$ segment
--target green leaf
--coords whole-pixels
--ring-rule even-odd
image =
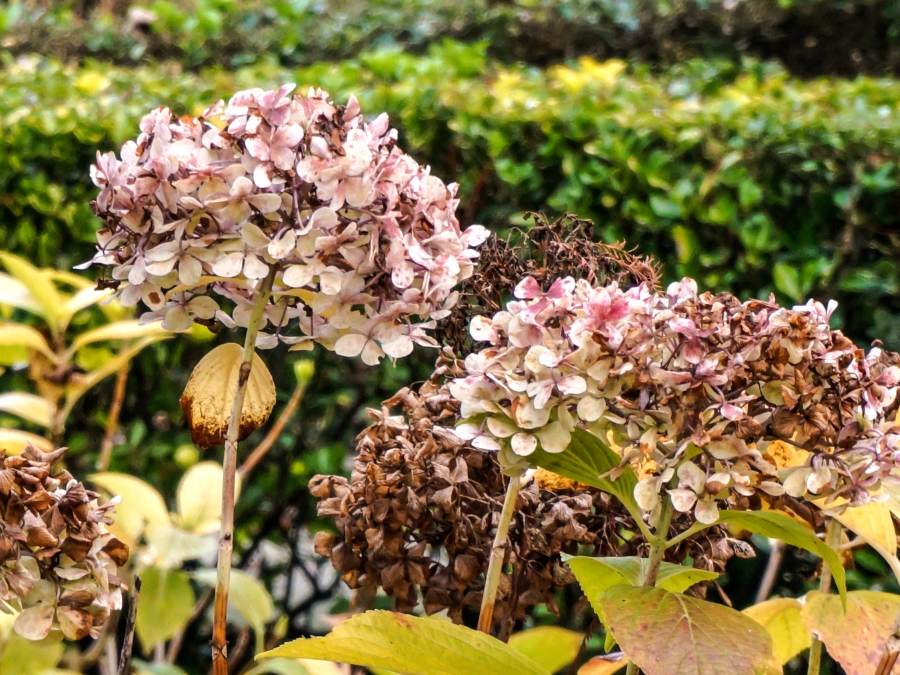
[[[549,453],[539,448],[528,457],[532,463],[558,474],[597,488],[614,495],[631,510],[638,511],[633,494],[637,480],[631,468],[625,467],[621,469],[621,474],[614,480],[607,475],[621,464],[621,457],[597,436],[581,429],[577,429],[572,432],[571,442],[564,453]]]
[[[662,218],[674,220],[679,219],[682,215],[682,209],[676,202],[666,197],[658,195],[651,195],[649,202],[651,209],[655,215]]]
[[[799,272],[796,268],[782,261],[775,262],[773,270],[773,280],[777,289],[790,299],[797,302],[802,302],[804,293],[801,284]]]
[[[578,657],[585,635],[579,632],[556,626],[539,626],[516,633],[510,637],[508,644],[550,672],[556,672],[572,662]]]
[[[841,665],[847,675],[870,675],[875,672],[880,659],[893,642],[892,636],[896,629],[900,610],[900,595],[874,591],[854,591],[847,594],[846,612],[836,596],[815,591],[808,594],[801,611],[803,620],[808,630],[815,634],[824,644],[830,656]]]
[[[752,619],[726,606],[656,588],[651,589],[620,585],[612,588],[601,598],[601,604],[611,630],[625,654],[648,675],[729,675],[736,673],[774,674],[782,672],[774,657],[772,640],[764,628]]]
[[[379,610],[372,610],[352,617],[334,628],[328,636],[298,639],[261,654],[256,658],[307,658],[343,662],[370,668],[382,668],[415,675],[458,675],[462,673],[477,673],[481,675],[538,675],[549,675],[549,671],[506,644],[486,634],[434,617],[420,617]]]
[[[166,570],[152,567],[145,570],[141,575],[142,587],[137,609],[136,624],[136,632],[145,650],[173,637],[185,627],[194,610],[195,596],[187,573],[180,570]]]
[[[623,584],[637,586],[641,584],[642,571],[648,563],[648,559],[631,556],[602,558],[598,557],[576,556],[566,558],[566,563],[573,572],[588,600],[594,605],[608,588]],[[656,587],[673,592],[681,592],[700,582],[713,580],[719,577],[717,573],[676,564],[662,562],[657,575]]]
[[[775,656],[782,665],[786,664],[789,660],[811,645],[811,635],[802,622],[801,611],[802,604],[796,598],[773,598],[747,608],[742,612],[766,628],[773,641]]]
[[[231,574],[229,596],[229,608],[237,611],[241,617],[254,631],[256,635],[256,651],[263,650],[266,624],[272,619],[275,612],[274,604],[270,595],[263,584],[256,578],[239,569],[232,569]],[[194,572],[193,576],[200,583],[215,588],[218,572],[214,569],[202,569]]]
[[[725,511],[720,512],[720,522],[771,538],[779,539],[790,545],[807,550],[819,556],[828,564],[837,587],[842,598],[846,598],[846,575],[838,554],[815,536],[813,532],[785,514],[774,511]]]

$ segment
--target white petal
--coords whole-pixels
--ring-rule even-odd
[[[551,453],[560,453],[565,451],[568,447],[571,440],[571,434],[561,423],[556,421],[536,433],[544,451]]]
[[[339,338],[334,345],[334,350],[338,355],[350,357],[358,356],[362,351],[369,339],[366,335],[350,333]]]
[[[242,269],[245,255],[241,252],[227,253],[214,262],[212,267],[213,275],[229,278],[238,276]]]
[[[291,265],[285,271],[283,277],[284,284],[293,288],[299,288],[305,286],[312,280],[313,274],[312,269],[306,265]]]
[[[527,456],[535,451],[537,444],[537,438],[530,434],[519,432],[512,436],[511,441],[511,448],[516,455],[523,456]]]

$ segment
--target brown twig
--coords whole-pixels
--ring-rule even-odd
[[[102,444],[96,467],[98,471],[104,471],[108,469],[111,459],[115,436],[119,428],[119,419],[125,396],[128,376],[130,368],[128,362],[118,370],[114,387],[113,398],[110,405]]]
[[[769,541],[771,547],[765,570],[755,597],[755,603],[760,603],[766,600],[771,594],[776,581],[777,581],[784,555],[785,547],[783,541],[773,539]]]
[[[140,578],[136,576],[133,582],[133,586],[126,621],[122,645],[119,657],[118,670],[118,675],[126,675],[129,671],[132,654],[133,643],[136,621],[136,617],[141,587],[141,582]]]
[[[238,470],[239,477],[243,480],[265,456],[269,452],[287,424],[295,414],[303,398],[308,382],[298,381],[288,401],[275,422],[265,436],[246,458]]]

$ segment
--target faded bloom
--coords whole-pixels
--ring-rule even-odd
[[[890,476],[900,460],[900,427],[893,421],[898,407],[900,357],[875,346],[867,353],[827,324],[835,306],[812,302],[789,309],[778,306],[773,299],[742,302],[730,294],[699,293],[695,282],[687,278],[658,292],[643,284],[626,290],[614,283],[599,287],[566,276],[543,287],[528,276],[515,287],[515,299],[495,315],[472,318],[470,335],[489,346],[465,358],[466,376],[453,380],[449,390],[461,403],[462,423],[456,433],[480,449],[500,451],[502,461],[515,462],[539,449],[552,453],[565,452],[574,428],[585,428],[621,448],[623,463],[634,465],[642,477],[634,493],[641,508],[651,512],[667,490],[677,511],[691,511],[701,523],[716,522],[719,502],[757,495],[840,496],[859,502],[883,479]],[[787,442],[806,452],[802,464],[779,462],[767,454],[770,441]]]
[[[78,640],[88,636],[97,637],[112,611],[121,608],[121,584],[116,570],[128,560],[127,547],[106,530],[115,502],[100,504],[98,494],[87,489],[65,470],[53,471],[53,465],[65,452],[65,448],[46,453],[29,446],[20,456],[0,455],[0,505],[3,515],[0,527],[0,606],[19,611],[14,624],[15,631],[29,639],[40,640],[57,628],[67,639]]]
[[[246,326],[254,292],[268,276],[274,285],[257,346],[267,348],[282,342],[304,349],[316,342],[345,356],[358,356],[371,365],[385,355],[396,358],[409,354],[414,343],[436,345],[428,330],[449,313],[457,298],[454,288],[472,273],[475,250],[489,235],[481,225],[461,231],[456,215],[456,184],[446,184],[396,146],[397,134],[383,114],[367,122],[354,98],[337,107],[323,90],[311,89],[301,96],[288,84],[272,92],[254,89],[236,93],[227,104],[219,103],[197,118],[179,117],[162,107],[142,118],[139,137],[123,146],[119,156],[99,153],[90,175],[100,191],[93,208],[104,221],[93,263],[112,266],[112,281],[123,304],[148,306],[145,320],[160,318],[168,329],[185,330],[194,322]]]

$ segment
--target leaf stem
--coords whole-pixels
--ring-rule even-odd
[[[507,546],[509,527],[514,513],[521,482],[521,471],[510,476],[501,512],[500,518],[492,545],[478,621],[478,630],[490,634],[492,629],[494,608]]]
[[[221,525],[218,553],[212,644],[213,675],[228,675],[227,636],[227,613],[234,531],[235,479],[237,460],[237,449],[243,403],[255,353],[256,336],[262,323],[265,308],[271,295],[275,271],[274,266],[258,289],[246,330],[239,373],[224,446]]]
[[[823,642],[813,635],[808,662],[807,675],[819,675],[823,656]],[[838,520],[830,517],[826,528],[825,543],[835,551],[839,550],[842,529]],[[820,581],[819,592],[828,593],[830,589],[832,580],[832,573],[828,564],[823,561]]]
[[[646,588],[651,588],[655,586],[656,581],[659,570],[665,556],[665,551],[670,545],[666,538],[674,513],[673,506],[668,496],[664,496],[660,509],[654,524],[653,536],[649,539],[650,551],[645,565],[642,559],[641,587]],[[626,675],[639,675],[639,667],[633,661],[629,661],[626,670]]]

